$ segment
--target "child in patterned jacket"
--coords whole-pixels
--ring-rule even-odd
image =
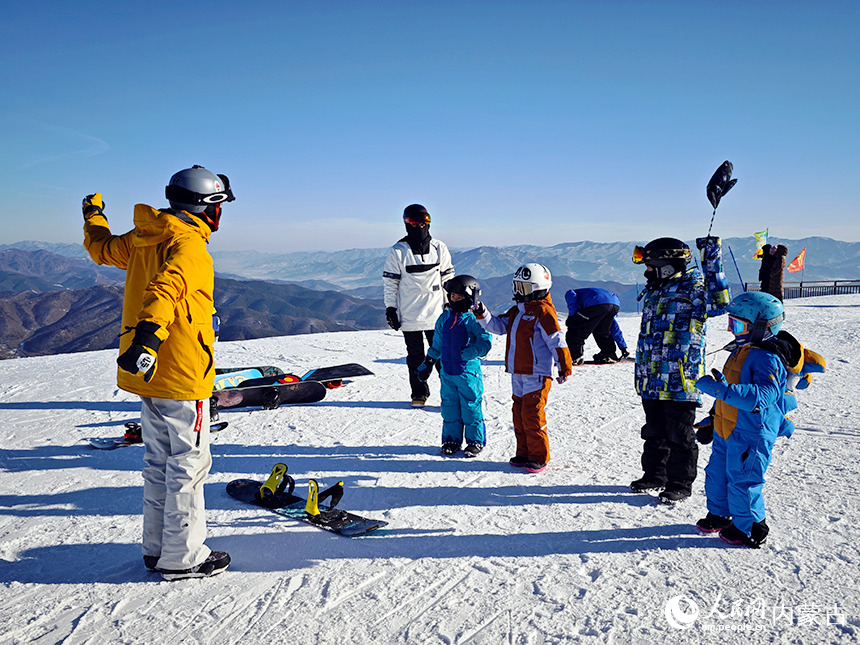
[[[724,314],[730,299],[727,280],[723,272],[720,239],[715,237],[698,238],[704,277],[695,266],[688,267],[693,255],[686,243],[674,238],[660,238],[634,250],[633,263],[646,265],[645,275],[647,283],[639,298],[643,303],[641,326],[636,350],[635,387],[642,400],[646,421],[640,433],[644,443],[641,461],[644,475],[630,484],[634,493],[656,489],[662,502],[670,504],[689,498],[697,470],[698,449],[693,429],[696,410],[702,403],[695,385],[697,380],[704,375],[706,322],[709,316]]]

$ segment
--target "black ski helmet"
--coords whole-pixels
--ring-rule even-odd
[[[473,277],[469,275],[463,274],[454,277],[445,283],[444,288],[449,293],[456,293],[465,296],[470,308],[478,301],[481,295],[481,290],[479,282]]]
[[[635,247],[633,263],[641,263],[654,268],[658,279],[663,280],[685,270],[692,258],[692,254],[688,245],[682,241],[675,238],[664,237],[653,240],[644,247]]]

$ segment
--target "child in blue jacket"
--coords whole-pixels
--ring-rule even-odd
[[[441,409],[443,421],[441,453],[445,455],[454,455],[460,450],[464,437],[467,444],[463,452],[465,457],[474,457],[481,452],[486,443],[486,433],[482,408],[483,384],[480,361],[491,349],[491,336],[479,324],[471,310],[481,294],[479,282],[470,275],[459,275],[450,280],[443,286],[449,295],[449,303],[436,322],[432,345],[428,349],[426,359],[417,370],[418,378],[426,381],[436,363],[441,363]]]
[[[798,406],[790,389],[798,375],[804,378],[796,386],[802,390],[809,381],[809,373],[825,371],[824,359],[804,347],[788,333],[780,330],[784,315],[783,303],[773,295],[762,292],[747,292],[736,297],[728,306],[729,328],[736,340],[728,346],[732,353],[725,364],[723,374],[714,369],[714,377],[704,376],[696,382],[696,389],[717,399],[713,412],[713,448],[706,472],[705,486],[708,514],[696,524],[700,531],[709,533],[719,531],[721,539],[731,544],[757,548],[765,542],[769,529],[766,523],[763,496],[764,474],[771,460],[773,446],[777,436],[791,436],[795,427],[785,415]]]

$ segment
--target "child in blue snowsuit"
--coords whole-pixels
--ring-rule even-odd
[[[785,314],[782,302],[771,294],[760,292],[747,292],[736,297],[728,306],[729,328],[736,340],[728,346],[732,351],[721,373],[714,369],[714,377],[704,376],[696,382],[697,389],[716,398],[713,414],[713,448],[706,472],[707,516],[696,523],[699,530],[707,533],[719,531],[722,539],[731,544],[757,548],[764,543],[768,534],[763,496],[764,474],[771,460],[773,446],[777,436],[792,436],[794,425],[785,415],[798,406],[790,383],[799,375],[804,379],[796,386],[802,390],[809,382],[809,373],[825,371],[824,358],[806,349],[788,333],[779,329]]]
[[[442,436],[442,454],[453,455],[459,450],[465,437],[464,457],[475,457],[486,445],[486,434],[482,408],[483,386],[480,358],[486,356],[491,347],[491,336],[479,324],[470,310],[480,295],[480,286],[472,276],[462,275],[451,279],[444,286],[449,295],[449,303],[436,322],[432,345],[427,352],[427,357],[417,371],[419,379],[426,380],[437,361],[441,363],[441,409],[443,421]]]

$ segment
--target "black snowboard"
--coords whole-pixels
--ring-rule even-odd
[[[288,490],[277,492],[261,497],[260,490],[263,482],[246,479],[238,479],[227,484],[226,490],[229,495],[243,502],[266,509],[283,516],[301,521],[342,536],[351,537],[361,536],[387,525],[386,521],[373,520],[338,509],[320,509],[319,515],[311,516],[306,511],[306,500],[292,493],[292,481]]]
[[[304,374],[301,378],[302,381],[315,381],[324,382],[337,381],[346,378],[370,375],[374,375],[372,371],[357,363],[349,363],[335,366],[313,369]]]
[[[104,450],[112,450],[117,448],[135,445],[142,445],[142,442],[127,442],[124,437],[104,438],[93,437],[86,439],[93,448]],[[210,424],[210,433],[219,432],[227,427],[228,422],[224,421]]]
[[[314,381],[293,381],[284,383],[278,382],[282,377],[273,376],[244,381],[238,387],[217,391],[212,394],[218,409],[222,409],[242,407],[261,407],[265,409],[273,409],[286,404],[303,404],[316,402],[322,400],[325,396],[327,389],[322,383]]]

